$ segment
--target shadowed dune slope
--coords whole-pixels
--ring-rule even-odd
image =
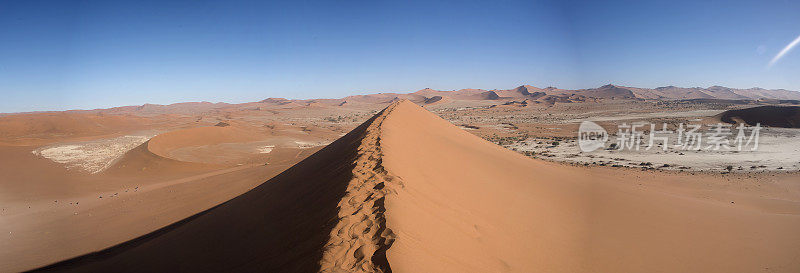
[[[793,128],[800,128],[800,107],[796,106],[761,106],[750,108],[725,111],[718,116],[721,121],[724,122],[733,124],[738,123],[745,123],[749,125],[755,125],[759,123],[762,125],[774,127]]]
[[[295,272],[318,272],[331,231],[337,223],[339,211],[337,207],[344,195],[353,174],[361,145],[373,118],[318,152],[263,184],[244,194],[218,206],[144,236],[102,251],[85,255],[41,268],[35,271],[78,272],[224,272],[228,271]]]
[[[755,272],[767,270],[792,273],[800,270],[800,218],[797,214],[759,211],[691,197],[678,191],[650,190],[638,186],[632,175],[622,180],[594,169],[572,167],[530,159],[471,135],[409,101],[399,101],[329,146],[253,190],[212,209],[122,245],[46,267],[40,271],[82,271],[146,272],[157,271],[207,272],[236,271],[293,272],[721,272]]]

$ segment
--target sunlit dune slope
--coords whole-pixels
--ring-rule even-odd
[[[598,174],[597,170],[532,160],[463,131],[409,101],[397,102],[337,141],[260,186],[224,204],[127,243],[46,267],[42,271],[96,271],[132,272],[159,271],[204,272],[239,271],[292,272],[740,272],[764,271],[797,272],[800,266],[800,218],[797,214],[745,209],[665,190],[639,189],[629,176],[620,179]]]
[[[396,240],[388,251],[388,260],[394,272],[491,272],[504,271],[527,272],[753,272],[770,268],[777,271],[796,272],[800,267],[800,216],[755,212],[681,196],[679,192],[670,193],[638,190],[634,184],[595,174],[592,169],[577,168],[528,159],[516,153],[484,141],[409,103],[400,103],[382,125],[383,167],[402,181],[386,199],[386,224],[396,235]]]
[[[149,141],[148,148],[152,153],[163,157],[170,158],[171,156],[170,152],[179,148],[195,146],[210,145],[233,142],[244,142],[264,139],[254,132],[234,126],[206,126],[204,127],[197,127],[172,131],[155,136]]]
[[[159,174],[164,172],[179,173],[203,170],[212,168],[214,166],[209,166],[205,164],[187,162],[183,162],[160,156],[150,151],[148,148],[150,141],[148,141],[127,152],[109,167],[105,172],[114,175],[132,175],[155,174]]]
[[[129,115],[102,115],[94,113],[68,112],[54,112],[19,114],[0,115],[0,143],[5,142],[17,145],[39,145],[68,137],[83,137],[114,133],[142,128],[148,123],[148,119]]]

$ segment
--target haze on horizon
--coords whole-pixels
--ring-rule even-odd
[[[165,104],[189,101],[249,102],[269,97],[308,98],[342,97],[356,93],[409,92],[428,87],[443,90],[467,88],[509,88],[522,84],[573,89],[597,87],[609,83],[636,87],[721,85],[738,88],[760,87],[800,90],[800,52],[791,51],[791,44],[800,34],[800,3],[793,1],[740,1],[734,6],[686,1],[662,3],[570,1],[424,2],[357,1],[344,3],[297,1],[285,3],[239,1],[222,3],[178,2],[106,2],[26,1],[0,4],[0,91],[5,97],[0,103],[0,112],[102,108],[149,103]]]

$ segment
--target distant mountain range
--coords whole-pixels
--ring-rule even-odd
[[[719,86],[689,88],[670,86],[650,88],[627,87],[608,84],[597,88],[571,90],[552,87],[541,88],[528,85],[523,85],[515,88],[499,90],[465,89],[450,91],[435,90],[428,88],[411,93],[381,93],[350,96],[338,99],[309,99],[299,100],[280,98],[270,98],[257,102],[237,104],[200,102],[188,102],[166,105],[148,104],[137,106],[126,106],[92,110],[107,113],[131,113],[149,115],[166,114],[194,114],[223,109],[235,109],[241,107],[260,107],[259,104],[279,105],[283,107],[306,106],[345,106],[351,104],[378,103],[388,103],[401,99],[408,99],[416,103],[423,104],[444,103],[455,100],[494,100],[501,104],[527,105],[529,103],[544,103],[548,104],[632,99],[639,100],[689,100],[714,101],[718,100],[735,101],[755,101],[800,104],[800,92],[781,89],[766,89],[760,88],[738,89]],[[0,113],[0,116],[9,115]]]
[[[395,93],[383,93],[367,95],[350,96],[339,100],[354,102],[387,102],[398,99],[409,99],[416,102],[422,102],[431,101],[438,102],[449,99],[464,100],[500,100],[507,99],[544,101],[549,102],[571,102],[604,99],[631,99],[654,100],[683,100],[706,99],[729,100],[800,100],[800,92],[781,89],[774,89],[770,90],[761,88],[739,89],[717,86],[705,88],[697,87],[686,88],[671,86],[652,88],[643,88],[619,86],[610,84],[596,88],[573,90],[561,89],[553,87],[542,88],[526,85],[511,89],[499,90],[465,89],[453,91],[443,91],[426,88],[409,94]]]

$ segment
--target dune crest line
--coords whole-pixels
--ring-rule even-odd
[[[378,115],[373,122],[369,125],[358,149],[358,157],[354,163],[353,176],[347,187],[345,195],[339,202],[339,220],[331,232],[329,240],[326,245],[320,267],[320,272],[392,272],[386,257],[386,252],[393,242],[396,236],[386,225],[384,198],[392,192],[392,188],[401,185],[398,179],[387,172],[382,165],[382,154],[380,144],[381,125],[399,102],[395,102]]]

